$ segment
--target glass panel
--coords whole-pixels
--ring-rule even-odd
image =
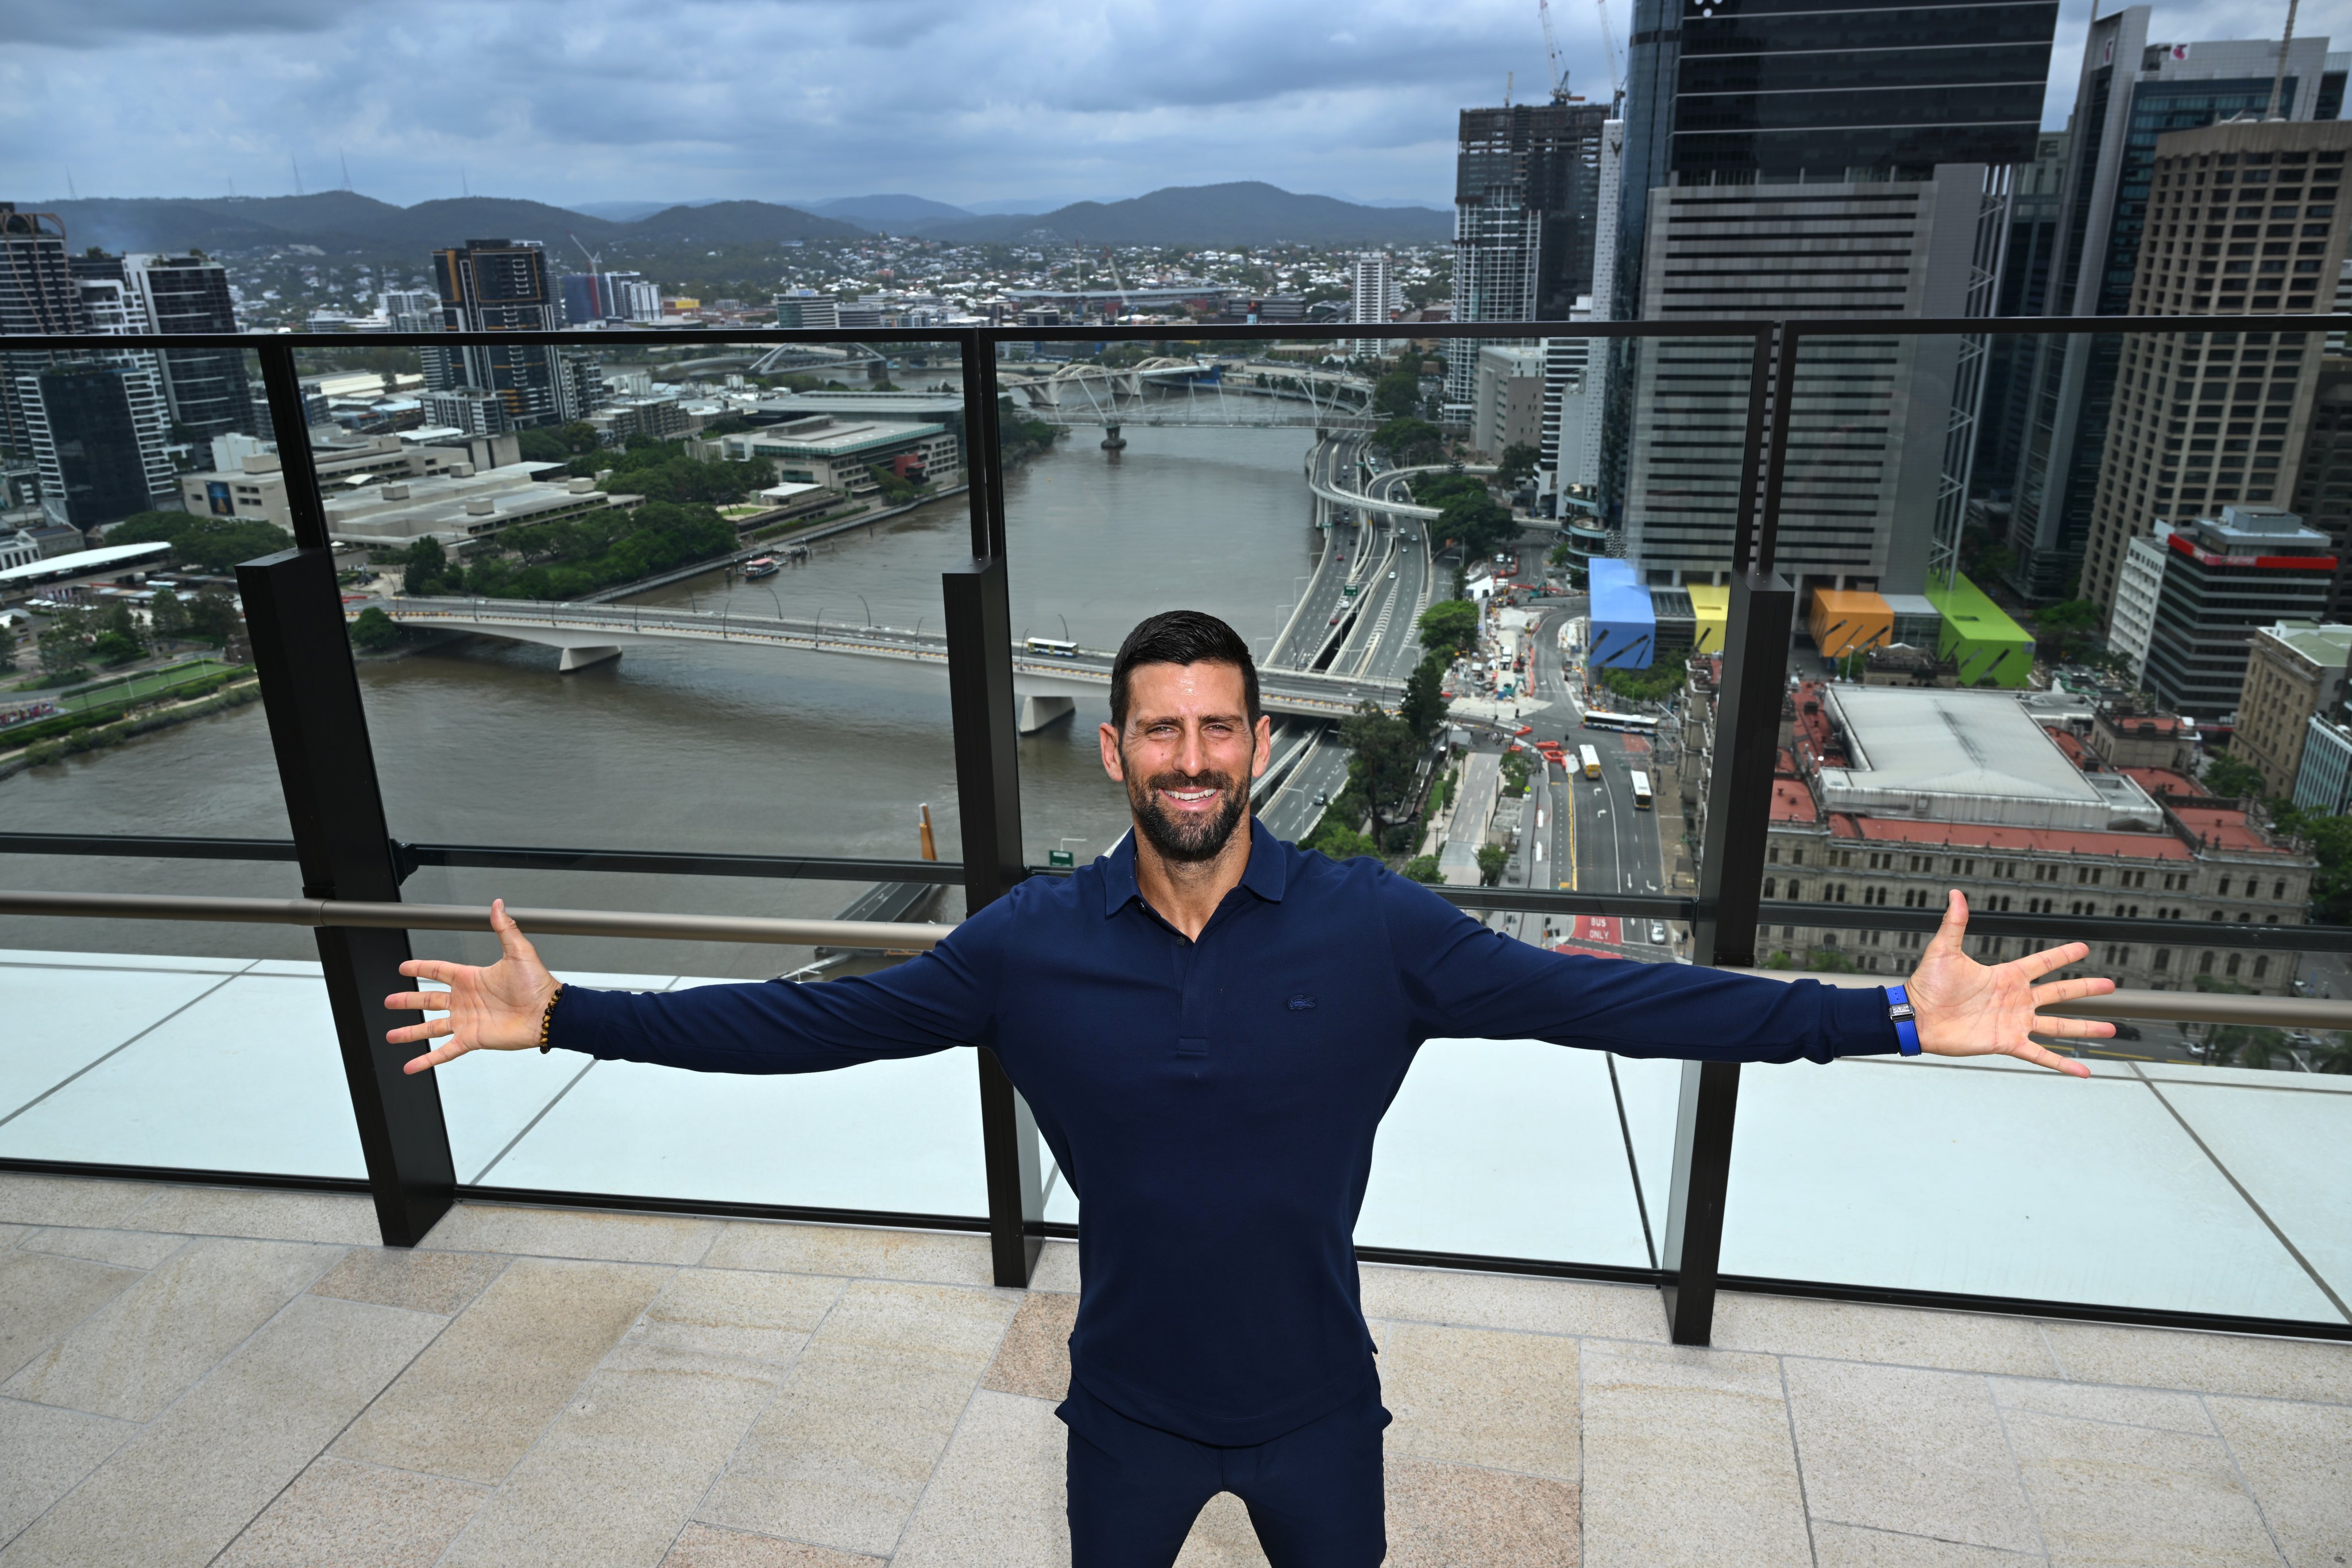
[[[367,410],[311,428],[333,539],[352,554],[352,635],[391,828],[410,842],[919,859],[929,843],[947,861],[961,854],[939,574],[970,556],[960,360],[952,344],[646,344],[617,329],[580,348],[367,351],[305,358],[306,384],[374,377]],[[984,1210],[971,1062],[956,1053],[870,1073],[723,1079],[620,1064],[469,1058],[442,1075],[460,1179],[491,1184],[940,1213]],[[422,867],[402,889],[411,900],[916,921],[961,917],[961,891],[939,883]],[[578,984],[652,990],[791,973],[823,979],[874,967],[882,957],[763,946],[554,938],[541,945],[556,972]],[[419,954],[489,961],[489,938],[418,932]]]
[[[2315,333],[2180,332],[1806,339],[1797,367],[1777,565],[1799,592],[1758,945],[1765,965],[1849,984],[1887,984],[1911,971],[1951,888],[1979,917],[1967,952],[1992,963],[2079,936],[2092,952],[2073,973],[2112,976],[2124,989],[2282,995],[2336,984],[2339,960],[2197,942],[2197,931],[2344,919],[2326,900],[2310,807],[2295,808],[2309,731],[2342,716],[2312,683],[2276,679],[2306,644],[2340,666],[2342,635],[2321,629],[2338,578],[2317,396],[2330,365]],[[2137,1025],[2069,1048],[2093,1073],[2084,1083],[2010,1059],[1859,1058],[1833,1068],[1753,1068],[1743,1084],[1723,1263],[1726,1273],[2263,1317],[2340,1321],[2352,1250],[2332,1165],[2286,1161],[2352,1129],[2352,1098],[2328,1089],[2333,1037],[2232,1026]],[[2182,922],[2178,941],[2098,927],[2114,919]]]
[[[1452,883],[1654,894],[1687,885],[1672,710],[1693,627],[1661,658],[1653,637],[1623,695],[1587,679],[1589,558],[1613,558],[1599,481],[1609,371],[1604,345],[1579,339],[1543,343],[1382,341],[1373,354],[1350,339],[1271,342],[1049,342],[1005,346],[1008,527],[1015,630],[1107,656],[1143,616],[1179,605],[1217,613],[1253,644],[1276,730],[1272,764],[1255,809],[1276,833],[1339,856],[1369,852]],[[1675,1070],[1529,1042],[1432,1041],[1385,1120],[1357,1239],[1365,1245],[1647,1267],[1655,1259],[1640,1184],[1665,1179]],[[1023,803],[1030,858],[1099,855],[1129,828],[1126,802],[1102,773],[1095,729],[1109,716],[1104,680],[1066,675],[1042,652],[1021,673],[1063,700],[1023,742]],[[1662,922],[1527,913],[1490,917],[1515,938],[1616,959],[1675,962],[1688,933]],[[1436,700],[1395,781],[1363,776],[1343,716],[1368,697],[1393,717],[1430,649]],[[1733,339],[1737,370],[1711,396],[1744,434],[1748,343]],[[1469,418],[1449,416],[1447,354],[1467,364]],[[1076,1201],[1055,1181],[1047,1217],[1074,1221]],[[1588,742],[1607,758],[1587,780],[1576,749]],[[1637,1175],[1628,1129],[1650,1163]]]
[[[285,841],[289,833],[241,619],[234,564],[281,547],[287,537],[247,505],[245,458],[262,451],[258,363],[247,352],[94,348],[76,356],[8,353],[10,442],[28,447],[23,469],[11,467],[0,563],[0,823],[12,834],[199,836]],[[301,929],[152,921],[0,917],[0,1157],[336,1176],[362,1174],[360,1152],[311,936]],[[0,875],[12,889],[292,898],[301,891],[292,862],[34,854],[9,847]],[[221,270],[194,258],[152,261],[151,295],[200,312]],[[83,295],[119,300],[114,283],[92,275]],[[234,330],[231,321],[195,321],[186,331]]]

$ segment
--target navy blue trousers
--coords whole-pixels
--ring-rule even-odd
[[[1067,1508],[1074,1568],[1165,1568],[1173,1563],[1199,1511],[1215,1493],[1230,1490],[1244,1503],[1272,1568],[1376,1568],[1386,1554],[1381,1433],[1391,1418],[1381,1404],[1377,1380],[1341,1408],[1266,1443],[1245,1447],[1211,1447],[1132,1420],[1097,1400],[1074,1381],[1058,1414],[1067,1426]]]

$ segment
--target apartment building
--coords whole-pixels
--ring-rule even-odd
[[[2245,678],[2230,752],[2262,772],[2266,798],[2294,795],[2310,719],[2336,712],[2346,697],[2347,662],[2352,662],[2352,626],[2296,621],[2258,629],[2249,642]]]

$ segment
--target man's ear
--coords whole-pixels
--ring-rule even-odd
[[[1113,724],[1106,722],[1097,726],[1102,764],[1107,774],[1115,782],[1125,784],[1123,760],[1120,751],[1118,731]]]

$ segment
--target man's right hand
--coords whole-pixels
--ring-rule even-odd
[[[398,993],[384,998],[390,1010],[445,1011],[446,1016],[387,1032],[389,1043],[406,1044],[447,1037],[429,1053],[406,1062],[404,1071],[414,1075],[477,1049],[517,1050],[537,1046],[543,1012],[559,987],[515,922],[507,914],[501,899],[491,906],[491,924],[501,943],[502,959],[492,966],[481,967],[414,959],[400,965],[403,975],[446,984],[446,991]]]

